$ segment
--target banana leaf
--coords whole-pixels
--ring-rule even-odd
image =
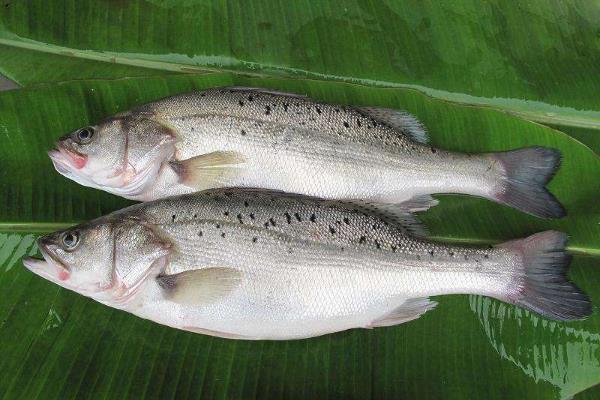
[[[598,38],[600,4],[592,1],[531,0],[526,2],[459,0],[450,2],[338,1],[297,1],[257,0],[250,3],[215,0],[106,0],[90,2],[71,0],[3,0],[0,10],[0,44],[42,52],[164,70],[193,72],[210,69],[333,80],[389,87],[410,87],[437,98],[470,104],[493,106],[538,122],[598,130],[600,126],[600,42]],[[14,74],[20,73],[21,65],[14,65]]]
[[[570,277],[589,294],[593,303],[600,304],[600,274],[597,266],[600,255],[600,205],[597,201],[600,158],[589,148],[562,132],[486,107],[460,105],[427,96],[417,90],[405,88],[381,88],[325,81],[251,77],[228,73],[207,74],[87,80],[42,85],[0,93],[0,161],[0,288],[0,397],[29,399],[110,398],[261,398],[358,398],[362,399],[565,398],[593,398],[600,381],[600,314],[596,305],[589,320],[570,323],[550,322],[523,310],[485,297],[460,295],[438,297],[439,307],[413,322],[394,327],[370,330],[353,330],[300,341],[274,342],[233,341],[174,330],[112,309],[47,282],[23,269],[20,257],[36,253],[35,238],[40,233],[56,230],[132,203],[106,193],[80,186],[56,174],[45,152],[57,138],[67,132],[133,106],[174,93],[224,85],[260,86],[301,93],[330,102],[408,109],[428,127],[433,144],[452,150],[474,152],[506,150],[529,145],[543,145],[560,149],[565,159],[549,187],[569,211],[563,220],[542,220],[484,200],[460,196],[439,196],[440,204],[421,216],[436,240],[487,244],[518,237],[547,229],[559,229],[570,234],[569,250],[574,254]]]

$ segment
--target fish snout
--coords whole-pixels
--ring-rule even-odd
[[[67,136],[61,138],[56,144],[56,149],[50,150],[48,154],[57,169],[62,170],[68,169],[69,167],[77,169],[82,169],[86,164],[88,159],[86,155],[82,154],[73,148],[71,139]]]

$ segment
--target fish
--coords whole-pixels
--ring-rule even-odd
[[[552,320],[568,321],[586,318],[591,312],[591,301],[565,276],[571,258],[565,251],[567,236],[561,232],[549,231],[494,246],[482,247],[440,243],[428,240],[425,228],[412,213],[396,214],[366,202],[330,200],[260,189],[222,188],[140,203],[68,229],[39,238],[37,243],[43,258],[28,257],[22,261],[30,271],[54,283],[107,305],[174,328],[226,338],[249,340],[288,340],[312,337],[355,328],[374,328],[398,325],[418,318],[437,306],[431,296],[454,294],[480,294],[513,304]]]
[[[329,199],[348,200],[365,200],[386,205],[418,204],[424,210],[438,203],[430,195],[438,193],[456,193],[482,197],[543,218],[560,218],[566,214],[565,208],[545,187],[560,166],[561,155],[558,150],[539,146],[494,153],[468,154],[446,151],[429,144],[425,128],[415,117],[404,111],[372,107],[354,107],[322,103],[300,95],[255,88],[227,87],[176,95],[143,105],[106,119],[95,125],[80,128],[61,138],[49,155],[58,173],[83,185],[103,190],[132,200],[147,201],[209,189],[228,187],[263,188]]]

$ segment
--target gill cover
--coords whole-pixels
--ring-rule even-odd
[[[99,125],[82,128],[62,138],[57,144],[57,150],[48,152],[57,171],[63,175],[83,185],[100,189],[129,198],[134,198],[144,192],[155,179],[163,162],[173,156],[176,137],[172,129],[149,113],[135,113],[122,115],[102,121]],[[86,160],[85,165],[76,164],[75,155]],[[81,132],[85,132],[85,140],[81,140]]]

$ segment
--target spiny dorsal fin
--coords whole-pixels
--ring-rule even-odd
[[[408,112],[392,109],[373,107],[358,107],[357,110],[370,117],[385,123],[391,127],[396,129],[418,142],[424,144],[428,142],[428,135],[424,127],[418,119]]]
[[[200,305],[209,304],[218,301],[227,295],[240,285],[242,273],[236,269],[224,267],[212,267],[188,271],[170,275],[160,275],[156,278],[160,287],[164,290],[165,296],[170,300],[176,303],[191,305]]]
[[[244,163],[245,159],[241,154],[231,151],[218,151],[201,155],[188,159],[179,161],[179,160],[170,161],[169,164],[178,176],[181,183],[189,187],[200,190],[210,188],[222,186],[228,186],[226,180],[239,171],[239,165]]]
[[[285,92],[272,89],[261,88],[249,87],[228,87],[227,90],[233,91],[248,92],[252,92],[262,94],[267,94],[271,95],[289,97],[303,99],[308,99],[307,96],[294,93]]]
[[[418,318],[426,312],[435,308],[438,303],[427,298],[411,298],[413,299],[408,299],[402,304],[391,312],[371,322],[367,327],[368,328],[383,327],[396,325],[413,320]]]

